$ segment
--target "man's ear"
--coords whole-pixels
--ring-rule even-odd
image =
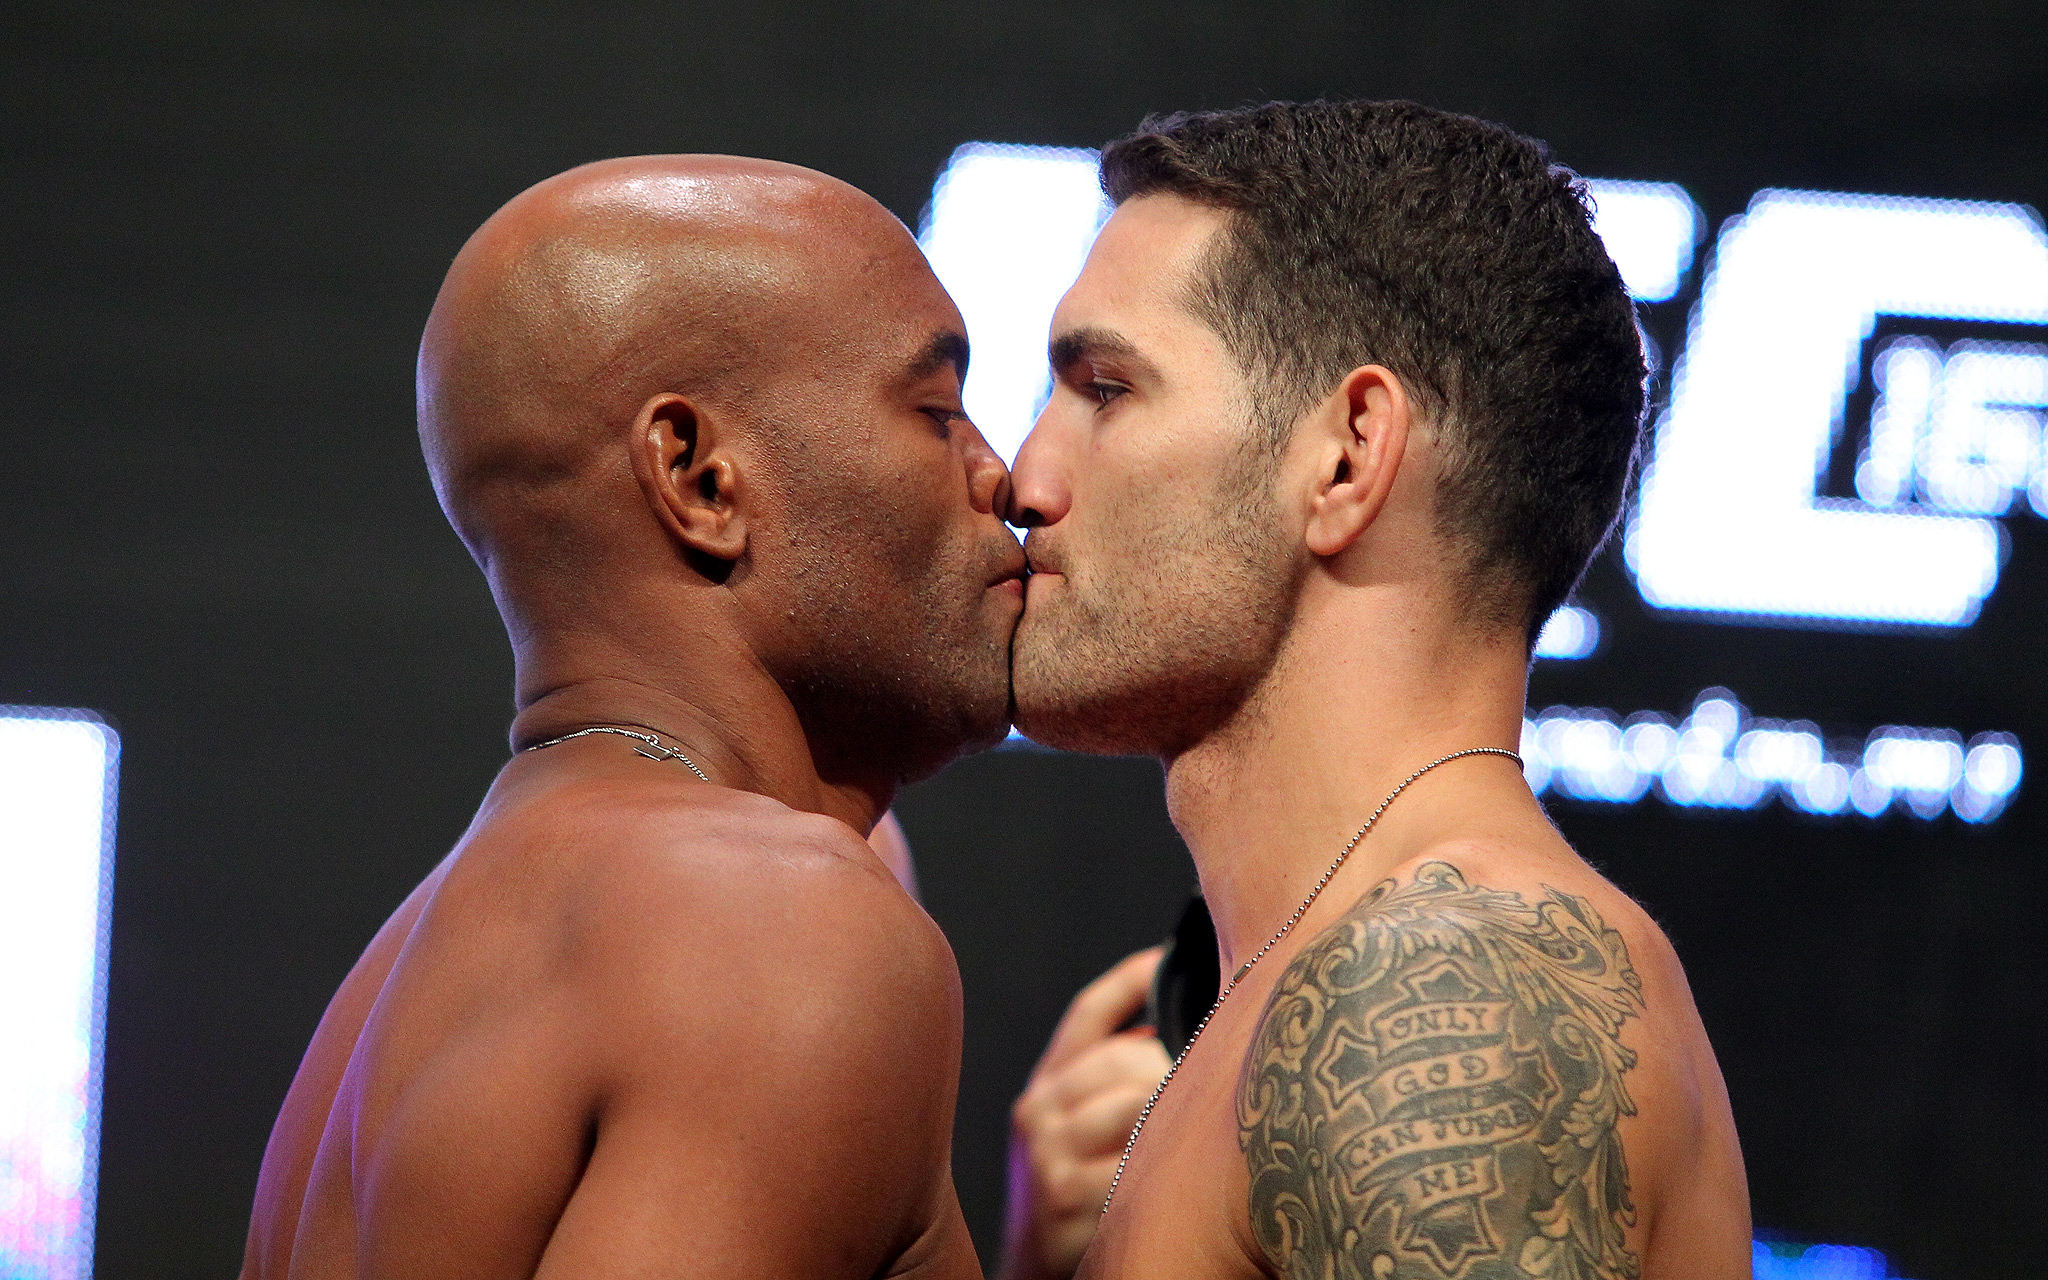
[[[1316,416],[1320,436],[1317,447],[1319,469],[1305,533],[1307,545],[1314,554],[1325,557],[1338,554],[1354,543],[1383,511],[1407,451],[1413,412],[1412,403],[1400,378],[1382,365],[1366,365],[1355,369],[1344,378]]]
[[[636,476],[652,508],[697,567],[720,582],[747,547],[747,529],[742,509],[740,468],[731,449],[730,433],[716,412],[679,393],[661,393],[647,401],[634,420],[632,457]]]

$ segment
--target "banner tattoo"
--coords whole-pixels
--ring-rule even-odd
[[[1636,1280],[1641,1268],[1624,1235],[1636,1217],[1617,1122],[1636,1108],[1622,1080],[1637,1058],[1618,1038],[1623,1022],[1643,1011],[1641,987],[1620,934],[1607,927],[1588,899],[1550,889],[1540,902],[1468,884],[1457,868],[1441,861],[1424,864],[1407,887],[1385,881],[1295,957],[1268,1003],[1241,1080],[1237,1107],[1257,1239],[1281,1275],[1308,1280]]]

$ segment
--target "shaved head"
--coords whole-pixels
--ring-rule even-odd
[[[418,426],[441,505],[489,579],[521,658],[521,702],[549,687],[536,655],[566,637],[602,635],[623,661],[695,635],[728,660],[742,649],[769,669],[814,727],[927,720],[966,742],[998,734],[1007,716],[1007,632],[987,622],[984,593],[1016,551],[972,491],[1002,484],[999,464],[959,412],[967,349],[961,319],[901,221],[855,187],[799,166],[725,156],[655,156],[596,162],[550,179],[512,199],[474,234],[453,263],[427,325],[419,359]]]
[[[419,359],[419,424],[430,471],[450,520],[488,570],[499,542],[526,532],[514,527],[545,489],[578,473],[604,451],[617,424],[657,390],[675,390],[739,408],[781,369],[823,294],[903,237],[901,225],[869,196],[825,174],[771,161],[719,156],[661,156],[598,162],[549,179],[510,201],[472,236],[450,270],[427,325]]]

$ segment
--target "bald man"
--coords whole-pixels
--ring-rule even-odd
[[[444,509],[488,578],[517,657],[515,749],[460,843],[386,923],[326,1011],[264,1157],[243,1277],[324,1277],[979,1276],[948,1170],[961,1029],[957,972],[946,942],[865,841],[898,786],[1005,731],[1008,640],[1020,610],[1023,555],[999,518],[1005,471],[961,413],[964,325],[903,226],[870,198],[824,175],[783,165],[718,157],[653,157],[594,164],[540,184],[491,217],[458,256],[429,319],[418,366],[421,441]]]

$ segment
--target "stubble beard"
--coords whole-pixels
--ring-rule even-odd
[[[834,781],[884,773],[898,784],[918,781],[962,753],[999,742],[1010,723],[1009,674],[1011,626],[996,624],[987,585],[1001,567],[1000,552],[945,524],[924,500],[819,452],[805,428],[769,416],[762,420],[761,439],[774,443],[778,467],[790,478],[777,487],[787,515],[782,571],[789,579],[793,604],[782,619],[774,674],[795,707],[822,777]]]
[[[1196,511],[1173,512],[1163,500],[1127,507],[1087,553],[1070,563],[1055,604],[1027,606],[1012,647],[1013,698],[1018,728],[1044,745],[1097,754],[1151,755],[1169,762],[1238,718],[1272,669],[1293,618],[1304,568],[1284,538],[1272,489],[1273,467],[1263,459],[1248,459],[1238,485],[1215,492]]]
[[[795,621],[809,640],[784,681],[826,774],[861,772],[881,765],[898,784],[920,780],[960,754],[998,742],[1009,725],[1008,671],[1009,631],[994,624],[984,576],[961,548],[949,548],[912,567],[891,557],[882,564],[849,565],[842,548],[819,546],[803,571],[813,586],[803,607],[809,618]],[[889,587],[875,589],[877,567],[893,572]]]

